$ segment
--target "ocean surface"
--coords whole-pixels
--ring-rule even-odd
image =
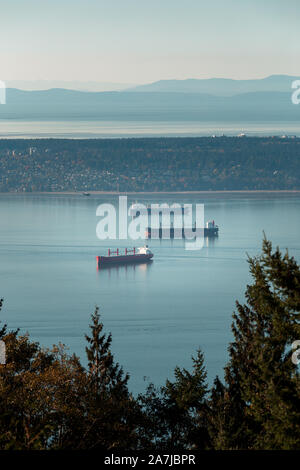
[[[250,136],[291,135],[295,135],[300,136],[300,128],[299,123],[294,121],[288,122],[220,122],[174,121],[112,121],[84,120],[54,121],[41,120],[37,121],[19,120],[12,119],[8,120],[0,119],[0,138],[109,138],[132,137],[184,137],[222,135],[234,136],[243,133]]]
[[[107,248],[141,246],[145,241],[99,240],[96,236],[96,207],[103,202],[118,205],[118,196],[103,195],[86,197],[82,195],[0,195],[0,296],[5,299],[1,317],[12,328],[21,328],[21,332],[28,332],[31,338],[46,346],[63,342],[86,363],[84,334],[88,331],[90,316],[97,304],[100,308],[105,329],[112,332],[113,340],[112,348],[116,358],[131,375],[130,388],[134,393],[143,391],[150,380],[157,385],[163,384],[166,378],[171,378],[175,366],[191,367],[191,357],[199,346],[204,350],[210,384],[217,374],[223,377],[223,368],[227,360],[227,346],[232,337],[230,327],[236,298],[243,302],[246,283],[250,281],[246,253],[253,255],[260,253],[263,230],[276,246],[286,249],[300,261],[300,196],[296,194],[211,194],[205,195],[137,195],[127,202],[137,201],[144,203],[159,202],[204,203],[206,220],[214,219],[220,228],[219,238],[206,240],[202,249],[197,251],[186,251],[183,240],[150,240],[149,245],[154,254],[154,261],[149,265],[122,266],[101,270],[96,269],[96,255],[107,254]]]

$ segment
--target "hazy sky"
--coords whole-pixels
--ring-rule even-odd
[[[0,0],[1,22],[0,34],[1,44],[1,59],[0,80],[38,80],[42,79],[111,81],[115,82],[142,83],[163,79],[206,78],[211,77],[256,78],[278,73],[300,75],[300,30],[299,26],[300,0],[94,0]]]

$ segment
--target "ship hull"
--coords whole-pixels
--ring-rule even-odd
[[[156,229],[152,229],[149,226],[146,230],[146,238],[150,239],[151,238],[157,239],[160,238],[167,238],[165,239],[172,238],[170,239],[177,238],[185,238],[184,228],[180,229],[176,229],[172,228],[168,229],[164,229],[160,228]],[[217,237],[218,235],[218,227],[214,227],[210,228],[206,228],[198,229],[199,231],[199,236],[201,237],[202,236],[210,238],[211,237]],[[194,228],[191,232],[195,232]]]
[[[98,267],[105,266],[113,265],[130,264],[142,263],[149,262],[153,258],[153,254],[135,254],[134,255],[130,255],[108,256],[97,256],[97,263]]]

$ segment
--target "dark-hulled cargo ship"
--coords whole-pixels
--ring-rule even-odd
[[[177,238],[185,238],[186,235],[185,228],[176,228],[172,225],[168,228],[161,228],[163,227],[155,228],[147,227],[145,235],[145,238],[149,239],[152,238],[172,238],[170,239]],[[206,227],[202,228],[198,228],[194,227],[191,231],[201,237],[218,237],[219,227],[215,224],[214,220],[206,223]]]
[[[96,256],[97,262],[97,267],[100,268],[103,266],[116,265],[126,264],[143,263],[151,261],[154,255],[150,250],[146,244],[144,247],[129,249],[125,248],[125,254],[121,254],[119,248],[115,251],[108,250],[108,256]]]

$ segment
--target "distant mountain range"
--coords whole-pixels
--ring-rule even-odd
[[[272,92],[276,91],[281,92],[288,92],[291,88],[291,83],[299,77],[283,75],[274,75],[261,79],[239,80],[219,78],[201,79],[171,80],[162,80],[152,83],[144,85],[139,85],[129,91],[136,92],[166,92],[189,93],[199,93],[212,94],[218,96],[231,96],[237,94],[253,92]]]
[[[16,88],[22,90],[32,91],[41,90],[48,90],[54,88],[59,88],[72,90],[87,91],[97,92],[108,91],[118,91],[130,88],[135,86],[135,84],[127,83],[114,83],[110,82],[88,81],[78,81],[48,80],[6,80],[5,82],[7,88]]]
[[[0,119],[91,119],[108,120],[191,121],[300,121],[300,105],[294,105],[291,101],[292,90],[291,82],[298,77],[272,76],[262,80],[247,80],[243,81],[222,79],[169,81],[162,81],[125,91],[89,92],[61,89],[53,89],[41,91],[25,91],[12,88],[7,89],[6,105],[0,105]],[[239,91],[244,87],[244,92]],[[226,96],[221,96],[221,92]]]
[[[147,84],[138,85],[127,83],[119,83],[92,81],[86,81],[40,80],[7,80],[6,83],[7,88],[13,88],[30,91],[47,90],[54,88],[59,88],[71,90],[96,92],[109,91],[120,91],[124,90],[132,92],[166,92],[189,93],[197,93],[212,94],[218,96],[230,96],[243,93],[265,91],[271,91],[288,92],[291,88],[291,83],[295,80],[300,78],[300,76],[277,75],[273,75],[265,78],[259,79],[239,80],[223,78],[197,79],[173,80],[162,80]]]

